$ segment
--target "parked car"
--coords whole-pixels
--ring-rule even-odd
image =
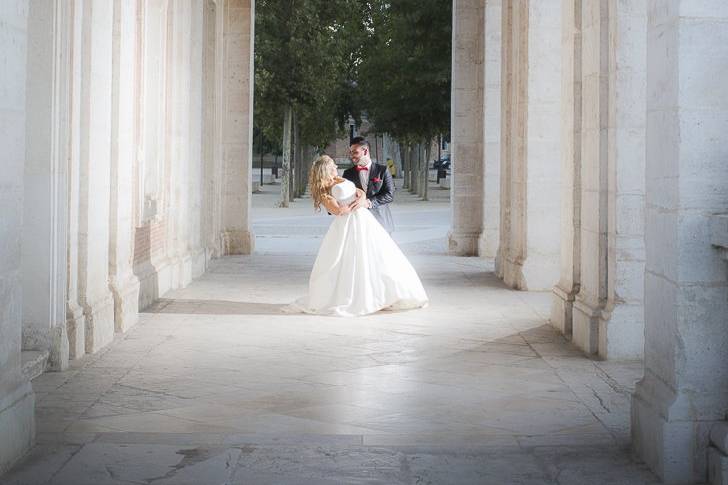
[[[442,170],[446,170],[450,168],[451,163],[449,154],[444,156],[437,160],[433,161],[433,169]]]
[[[437,182],[439,183],[440,179],[446,177],[451,165],[449,154],[448,154],[433,162],[433,169],[437,170]]]

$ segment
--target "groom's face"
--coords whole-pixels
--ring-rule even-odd
[[[353,163],[358,164],[366,164],[368,160],[368,148],[357,145],[351,145],[350,148],[350,156]]]

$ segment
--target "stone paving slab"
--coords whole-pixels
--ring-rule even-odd
[[[640,362],[601,362],[587,359],[548,324],[550,294],[508,290],[492,273],[492,263],[476,258],[456,258],[444,254],[449,210],[447,201],[420,202],[399,194],[394,214],[408,226],[398,241],[420,274],[431,301],[429,308],[408,312],[385,312],[354,319],[278,313],[281,307],[304,293],[318,242],[309,234],[292,234],[288,228],[298,219],[324,228],[331,220],[311,213],[309,202],[297,202],[290,210],[261,207],[257,220],[266,225],[255,255],[224,258],[213,262],[208,272],[185,289],[172,291],[141,315],[139,324],[103,351],[75,362],[68,371],[43,374],[33,381],[37,404],[38,445],[8,475],[0,478],[0,484],[107,484],[306,483],[467,484],[471,483],[636,484],[656,483],[645,467],[631,460],[628,448],[630,394],[643,369]]]

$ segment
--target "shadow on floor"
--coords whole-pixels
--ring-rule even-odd
[[[210,300],[199,300],[169,299],[161,298],[142,312],[147,313],[195,314],[232,315],[279,315],[284,314],[283,309],[286,304]]]

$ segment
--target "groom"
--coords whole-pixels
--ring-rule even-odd
[[[392,234],[394,227],[391,211],[388,204],[393,201],[394,186],[391,174],[385,165],[373,163],[370,157],[369,144],[364,137],[359,136],[353,138],[350,143],[350,156],[355,166],[344,171],[343,178],[351,181],[366,193],[366,199],[359,202],[357,206],[367,207],[388,233]]]

